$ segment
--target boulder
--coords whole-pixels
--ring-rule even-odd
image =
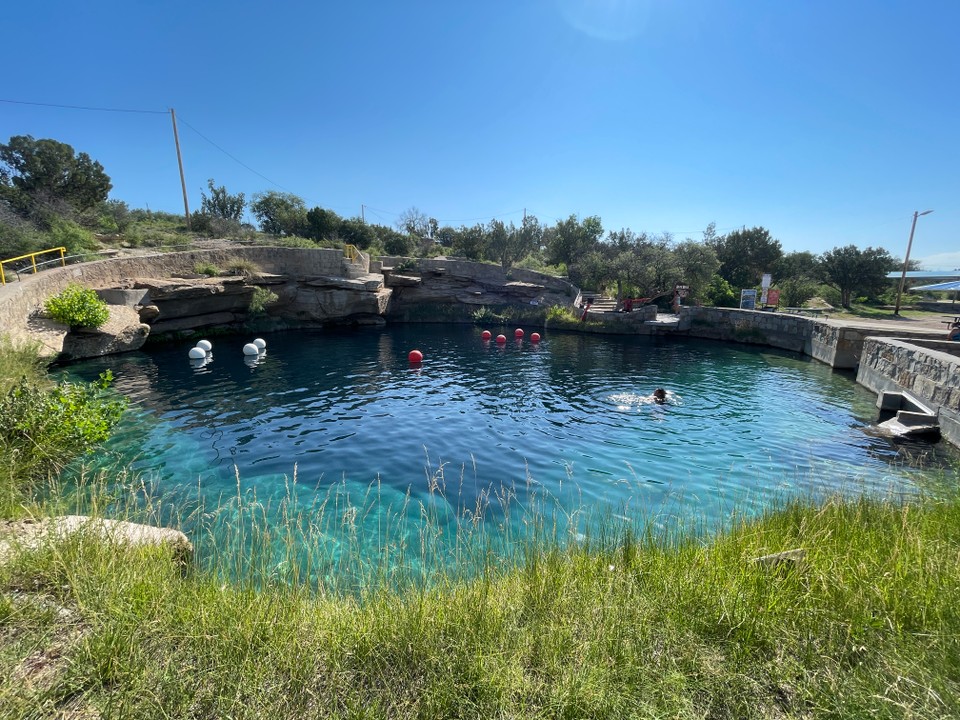
[[[70,360],[97,357],[136,350],[142,347],[150,332],[150,327],[140,321],[137,311],[130,307],[115,305],[111,305],[109,320],[98,329],[72,329],[64,336],[61,359]]]
[[[65,539],[79,532],[96,539],[129,547],[148,546],[168,547],[176,560],[186,564],[193,560],[193,547],[186,535],[181,531],[123,521],[72,515],[47,518],[34,521],[13,521],[0,525],[0,562],[18,549],[35,549],[45,541]]]
[[[139,317],[142,322],[150,324],[159,318],[161,313],[157,305],[145,305],[139,309]]]

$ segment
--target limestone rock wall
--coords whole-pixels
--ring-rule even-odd
[[[492,307],[515,304],[543,307],[572,304],[580,291],[568,281],[539,273],[517,269],[506,272],[499,266],[465,260],[449,259],[427,259],[413,260],[405,258],[383,257],[381,261],[386,286],[394,291],[387,313],[389,318],[414,320],[418,317],[411,311],[424,306],[438,308],[447,306],[445,311],[436,313],[439,318],[452,319],[459,313],[465,317],[474,310],[482,306]]]

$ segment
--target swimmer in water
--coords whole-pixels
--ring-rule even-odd
[[[666,391],[662,388],[657,388],[653,391],[652,396],[655,403],[660,404],[666,404],[667,395]]]

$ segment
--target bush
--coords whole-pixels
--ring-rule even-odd
[[[52,318],[73,328],[97,328],[103,325],[109,318],[109,310],[106,303],[98,297],[94,290],[75,284],[70,284],[62,292],[46,301],[45,308]]]
[[[822,284],[817,287],[815,297],[820,298],[823,303],[836,307],[841,306],[841,295],[840,291],[833,287],[825,284]]]
[[[714,275],[707,290],[706,295],[708,302],[712,305],[718,307],[739,307],[739,297],[729,283],[724,279],[718,275]]]
[[[68,254],[81,254],[86,251],[96,250],[99,246],[93,234],[71,221],[56,217],[52,222],[49,232],[53,246],[62,246],[67,248]]]
[[[479,325],[492,323],[501,321],[501,317],[495,313],[489,308],[485,306],[482,306],[471,313],[474,322]]]
[[[249,313],[257,315],[264,314],[267,307],[275,302],[279,299],[277,294],[266,288],[257,287],[254,291],[249,307]]]
[[[579,318],[570,307],[558,305],[553,305],[548,309],[546,317],[548,321],[578,321]]]
[[[788,279],[783,281],[779,284],[781,292],[780,304],[789,307],[802,307],[806,302],[817,294],[818,287],[816,283],[808,279],[800,278],[798,279]]]
[[[247,277],[259,275],[262,271],[259,265],[252,261],[244,258],[233,258],[228,260],[227,271],[232,274]]]
[[[126,400],[105,391],[112,379],[109,369],[94,383],[63,382],[50,387],[37,376],[23,377],[0,397],[0,415],[4,420],[0,425],[0,457],[5,461],[0,476],[0,511],[7,512],[22,506],[24,498],[36,492],[47,473],[61,470],[75,457],[88,451],[108,438],[111,430],[118,421],[125,407]],[[0,353],[6,354],[9,350],[2,346]]]
[[[209,262],[197,262],[194,267],[195,274],[206,275],[210,277],[218,277],[221,273],[220,268]]]

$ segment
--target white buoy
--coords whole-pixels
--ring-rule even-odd
[[[253,343],[261,352],[266,346],[266,341],[260,338],[253,339]]]
[[[204,338],[203,340],[198,341],[196,347],[201,348],[208,353],[212,351],[212,343]]]
[[[243,346],[243,355],[255,356],[259,354],[259,348],[253,343],[248,343]]]
[[[189,359],[203,359],[207,357],[207,352],[203,347],[197,346],[198,347],[191,348],[189,352]]]

